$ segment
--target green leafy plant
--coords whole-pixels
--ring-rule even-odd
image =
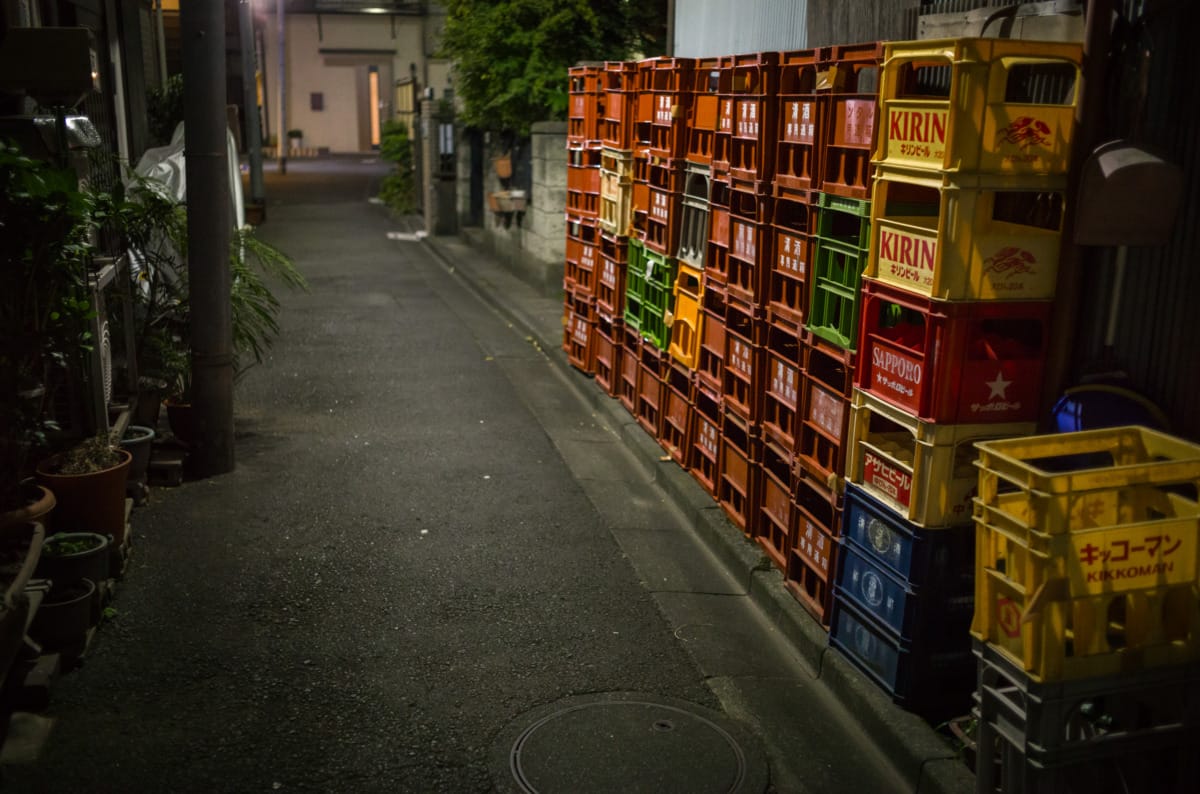
[[[42,554],[54,557],[63,557],[83,553],[99,547],[103,542],[101,538],[92,536],[79,538],[73,537],[51,536],[43,545]]]
[[[449,0],[441,44],[442,54],[454,60],[456,94],[463,99],[463,122],[480,129],[526,136],[533,121],[565,118],[567,109],[568,67],[582,60],[622,59],[634,53],[649,55],[661,53],[665,42],[666,2],[637,3],[626,0]]]
[[[155,144],[162,145],[169,143],[176,127],[184,118],[183,75],[171,75],[163,87],[149,91],[147,97],[147,117],[150,136]]]
[[[245,226],[236,232],[231,241],[231,257],[230,262],[232,279],[231,294],[235,378],[240,378],[250,367],[262,363],[279,332],[278,318],[280,304],[267,280],[274,280],[291,289],[307,290],[307,283],[290,258],[279,249],[257,237],[253,226]]]
[[[381,181],[379,197],[395,214],[412,213],[416,207],[416,191],[412,142],[405,124],[398,121],[387,121],[382,129],[380,155],[385,160],[395,163],[395,170]]]
[[[78,365],[92,344],[87,322],[94,313],[87,288],[87,269],[94,226],[92,197],[78,189],[73,171],[24,156],[16,147],[0,143],[0,511],[22,506],[21,480],[30,473],[29,462],[47,446],[47,435],[56,428],[49,411],[61,370]]]

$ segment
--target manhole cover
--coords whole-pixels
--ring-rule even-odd
[[[684,792],[688,794],[756,794],[766,789],[767,764],[756,739],[722,715],[687,702],[637,694],[602,694],[566,699],[522,716],[501,738],[496,753],[496,778],[502,790],[530,794],[555,794],[559,792]]]

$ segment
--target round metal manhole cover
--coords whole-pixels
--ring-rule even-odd
[[[494,776],[500,790],[525,794],[556,794],[560,792],[686,792],[690,794],[757,794],[765,790],[768,781],[767,764],[757,738],[724,716],[685,701],[638,694],[617,693],[583,696],[560,701],[522,716],[502,735],[496,747]]]

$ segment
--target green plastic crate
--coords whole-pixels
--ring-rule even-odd
[[[641,324],[639,330],[643,338],[651,342],[659,349],[664,351],[668,350],[670,342],[670,327],[665,320],[666,311],[646,303],[642,308]]]
[[[667,256],[651,250],[645,250],[645,274],[648,282],[664,288],[669,292],[672,288],[678,267],[676,258]]]
[[[870,201],[850,198],[820,192],[817,203],[819,208],[816,236],[822,239],[865,250],[870,246]]]
[[[861,305],[861,280],[868,256],[867,251],[855,247],[817,238],[815,242],[810,284],[810,309],[806,328],[815,335],[845,349],[852,351],[857,350],[859,314]]]

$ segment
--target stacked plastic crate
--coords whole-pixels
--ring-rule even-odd
[[[602,349],[602,330],[612,335],[612,312],[601,317],[597,301],[601,263],[598,217],[600,210],[601,121],[600,112],[601,80],[605,71],[596,65],[582,65],[569,69],[570,88],[567,143],[566,252],[564,271],[564,332],[563,347],[571,364],[584,372],[597,373],[598,355],[603,354],[606,377],[611,378],[612,347]]]
[[[1139,426],[979,443],[975,610],[972,628],[978,662],[977,792],[1139,791],[1193,792],[1200,773],[1200,596],[1197,584],[1200,565],[1200,447]]]
[[[998,40],[894,42],[885,46],[866,276],[853,308],[848,299],[812,331],[833,342],[848,332],[847,312],[858,314],[858,364],[850,424],[843,534],[834,600],[830,642],[910,709],[934,716],[965,710],[973,684],[974,665],[967,632],[973,594],[971,501],[975,488],[975,441],[1031,434],[1035,428],[1064,209],[1063,183],[1071,138],[1080,54],[1078,45]],[[819,250],[829,226],[824,205],[817,237]],[[814,295],[812,324],[819,319],[818,299]],[[830,274],[846,272],[840,264],[831,264]],[[830,303],[842,297],[833,286]]]

